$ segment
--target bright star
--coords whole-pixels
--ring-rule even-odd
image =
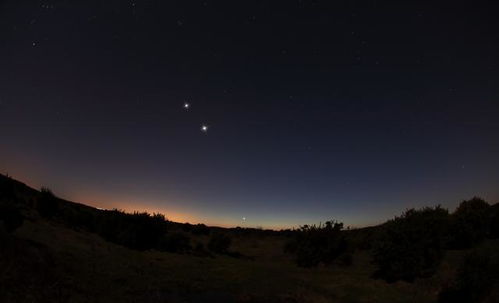
[[[206,133],[208,130],[208,126],[206,125],[202,125],[201,127],[201,131]]]
[[[184,103],[184,107],[183,105],[184,109],[186,109],[186,110],[190,108],[190,104],[188,103]]]

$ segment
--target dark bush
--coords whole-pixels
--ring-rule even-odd
[[[103,212],[100,217],[100,221],[98,229],[98,233],[106,239],[110,241],[133,249],[144,250],[156,248],[161,238],[167,232],[167,222],[164,216],[160,214],[151,215],[147,213],[138,213],[128,214],[118,210]]]
[[[19,209],[11,205],[0,204],[0,224],[3,220],[3,224],[7,232],[12,232],[14,231],[22,225],[24,220],[24,217]]]
[[[353,254],[350,252],[345,252],[347,253],[343,253],[338,259],[338,263],[339,265],[347,267],[352,265],[353,263]]]
[[[457,278],[453,285],[441,291],[439,295],[439,302],[444,303],[470,303],[488,302],[498,302],[499,298],[491,298],[492,291],[499,288],[499,256],[498,251],[484,251],[474,252],[466,256],[458,271]]]
[[[217,253],[227,253],[232,241],[230,237],[222,233],[217,233],[213,235],[212,235],[207,245],[210,251]]]
[[[194,248],[194,252],[198,253],[199,254],[205,254],[206,252],[206,250],[203,244],[201,243],[196,243],[195,247]]]
[[[189,223],[179,223],[181,227],[181,230],[185,232],[191,232],[191,231],[193,227],[193,225]]]
[[[7,176],[1,176],[0,174],[0,201],[3,200],[12,200],[15,196],[15,189],[16,185],[14,180]]]
[[[74,229],[84,229],[90,232],[97,232],[98,224],[98,217],[99,219],[98,213],[92,210],[92,211],[84,209],[80,209],[76,208],[76,209],[69,208],[64,210],[60,212],[60,218],[63,223],[67,226]]]
[[[477,197],[471,198],[473,199],[462,201],[456,210],[452,215],[451,219],[450,236],[449,247],[455,249],[463,249],[472,247],[484,240],[488,234],[490,226],[490,215],[489,213],[490,205],[482,199]]]
[[[332,221],[327,221],[324,225],[320,224],[319,226],[314,225],[310,226],[306,225],[302,226],[295,234],[294,238],[286,244],[285,250],[286,252],[295,254],[297,265],[304,267],[311,267],[316,266],[321,263],[325,264],[329,264],[341,255],[347,250],[347,243],[343,234],[342,235],[343,223]]]
[[[204,224],[195,224],[191,230],[191,233],[195,235],[209,235],[210,233],[210,229]]]
[[[46,218],[50,218],[54,217],[57,213],[59,209],[59,202],[56,196],[52,192],[51,190],[45,187],[42,187],[37,201],[36,208],[38,212],[41,216]]]
[[[496,203],[490,207],[491,211],[491,219],[489,232],[489,236],[494,239],[495,239],[499,238],[499,203]]]
[[[174,232],[168,233],[163,235],[160,239],[158,246],[159,250],[177,253],[185,253],[191,251],[192,247],[190,242],[190,238],[182,232]]]
[[[427,277],[432,275],[440,263],[444,253],[445,234],[448,226],[448,211],[438,206],[434,208],[424,208],[420,210],[411,209],[407,211],[401,216],[389,221],[383,225],[373,251],[373,261],[377,266],[377,270],[374,277],[383,279],[389,282],[393,282],[399,280],[404,280],[410,282],[419,277]]]

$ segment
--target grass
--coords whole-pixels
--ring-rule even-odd
[[[82,231],[75,231],[49,221],[40,220],[35,222],[27,222],[15,232],[15,236],[24,242],[47,251],[55,261],[54,267],[58,277],[63,297],[70,302],[158,302],[195,302],[202,297],[215,302],[416,302],[434,302],[442,281],[448,276],[464,252],[450,252],[443,263],[438,274],[429,279],[417,280],[414,284],[399,282],[391,284],[370,278],[374,270],[367,252],[355,252],[353,265],[348,267],[336,265],[311,269],[297,267],[287,255],[283,254],[282,247],[286,241],[285,237],[273,236],[256,238],[246,237],[234,237],[233,249],[243,251],[254,259],[223,256],[201,257],[154,251],[139,252],[110,243],[93,234]]]
[[[133,302],[211,302],[270,303],[274,302],[303,303],[339,302],[344,303],[435,302],[441,289],[452,282],[457,268],[467,251],[447,251],[445,257],[438,270],[431,278],[417,280],[413,283],[399,282],[389,283],[371,278],[375,269],[368,250],[358,250],[353,253],[353,265],[344,266],[339,263],[315,268],[302,268],[297,266],[291,256],[282,251],[288,239],[285,233],[260,233],[212,229],[211,232],[224,232],[231,236],[232,242],[230,250],[244,254],[242,258],[213,254],[177,254],[152,250],[142,251],[133,250],[107,241],[96,234],[70,227],[61,221],[41,218],[30,206],[37,192],[21,184],[16,184],[17,201],[23,202],[24,223],[11,235],[0,229],[0,303],[41,302],[118,302],[122,303]],[[347,231],[352,239],[360,243],[376,239],[369,236],[376,230],[371,228],[357,231]],[[60,200],[65,210],[81,213],[92,213],[98,210],[79,204]],[[200,242],[205,248],[211,235],[189,235],[194,248]],[[493,249],[499,249],[499,240],[489,240],[481,245]],[[171,224],[171,232],[182,231],[182,224]]]

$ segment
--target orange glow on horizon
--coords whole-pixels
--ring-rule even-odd
[[[240,227],[245,228],[261,228],[277,230],[299,227],[299,224],[285,224],[281,221],[274,224],[264,224],[244,222],[224,217],[206,217],[201,214],[196,214],[184,209],[173,207],[166,201],[146,201],[134,196],[115,196],[109,193],[81,191],[59,192],[56,188],[54,193],[61,198],[70,201],[101,209],[118,209],[129,213],[138,212],[159,213],[164,214],[168,220],[179,223],[204,224],[208,226],[228,228]],[[39,190],[41,186],[47,185],[37,181],[37,176],[32,176],[29,174],[21,174],[17,172],[14,174],[8,174],[13,178],[35,189]],[[164,207],[158,206],[163,203]]]
[[[76,202],[95,207],[106,209],[117,209],[122,210],[128,213],[138,212],[159,213],[164,214],[168,220],[179,223],[202,224],[209,226],[213,226],[227,228],[241,227],[256,228],[261,225],[248,225],[239,223],[223,218],[218,218],[218,220],[210,220],[201,216],[188,213],[184,211],[166,207],[159,207],[150,203],[143,202],[137,203],[127,203],[122,201],[132,200],[130,199],[121,199],[100,197],[96,199],[95,198],[89,199],[81,198],[74,202]],[[262,228],[278,230],[289,228],[289,226],[285,226],[281,224],[274,225],[263,225]],[[106,203],[90,202],[80,202],[83,201],[106,201]]]

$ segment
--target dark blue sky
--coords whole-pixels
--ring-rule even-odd
[[[225,225],[287,227],[335,218],[355,227],[380,222],[410,207],[440,204],[453,209],[459,201],[477,194],[492,202],[499,201],[499,37],[496,4],[397,1],[253,1],[24,1],[4,0],[0,4],[0,169],[33,186],[47,185],[63,197],[99,207],[160,211],[173,220]],[[201,124],[210,126],[206,134],[200,130]],[[192,105],[188,112],[182,107],[186,101]]]

